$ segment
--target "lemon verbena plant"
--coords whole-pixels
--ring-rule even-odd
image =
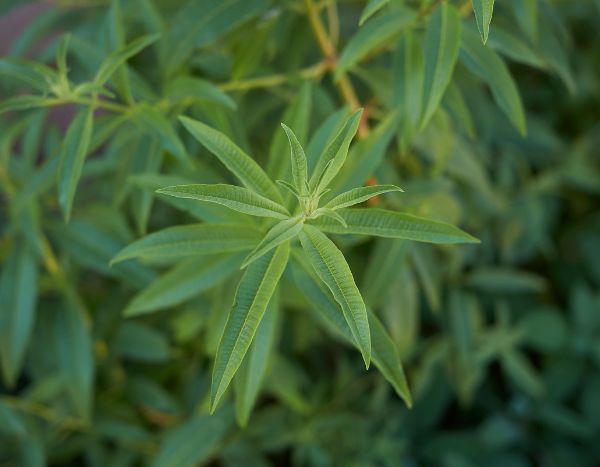
[[[224,208],[266,219],[251,230],[258,230],[260,238],[253,244],[244,225],[208,224],[172,227],[149,235],[124,248],[112,261],[116,262],[135,257],[146,258],[175,255],[199,255],[231,253],[251,249],[243,259],[239,257],[238,262],[245,271],[239,283],[215,357],[211,388],[211,412],[215,409],[236,374],[252,345],[290,258],[305,277],[298,282],[314,281],[317,293],[333,304],[334,312],[344,317],[345,325],[336,316],[328,316],[359,349],[367,369],[372,359],[407,404],[411,405],[411,397],[401,364],[377,318],[368,311],[344,255],[325,233],[367,235],[439,243],[465,243],[478,242],[475,238],[452,225],[385,209],[352,207],[384,193],[403,191],[393,184],[356,187],[337,194],[334,183],[346,160],[351,141],[357,131],[362,113],[360,109],[347,118],[326,144],[309,174],[309,164],[303,148],[291,128],[282,123],[290,148],[291,182],[283,179],[274,182],[256,162],[222,133],[199,121],[186,117],[179,118],[187,130],[225,165],[243,186],[224,184],[192,184],[169,186],[158,189],[159,194],[217,204]],[[321,313],[313,289],[300,286]],[[250,406],[246,406],[240,415],[245,421]],[[298,239],[302,249],[295,247]],[[255,362],[263,367],[266,362]]]

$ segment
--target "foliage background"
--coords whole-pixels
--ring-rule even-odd
[[[52,92],[31,62],[18,70],[6,64],[19,56],[55,67],[61,34],[71,32],[67,61],[71,83],[91,81],[108,54],[143,35],[158,33],[157,40],[121,66],[106,85],[117,95],[102,99],[94,116],[94,132],[68,224],[63,218],[64,204],[57,195],[58,160],[65,129],[77,108],[88,109],[91,94],[63,94],[50,104],[3,114],[0,129],[0,260],[2,264],[0,299],[0,465],[216,465],[295,465],[592,466],[600,463],[600,279],[599,144],[600,44],[597,1],[496,1],[488,42],[483,46],[469,2],[450,2],[461,16],[461,44],[449,87],[425,128],[420,128],[419,72],[427,23],[441,7],[437,1],[390,2],[359,27],[364,1],[235,0],[217,1],[122,0],[119,8],[102,1],[65,1],[51,4],[15,39],[0,66],[1,110],[34,105],[11,98]],[[123,313],[137,293],[166,271],[166,265],[130,262],[108,267],[114,254],[137,237],[168,226],[213,218],[210,209],[184,212],[153,194],[156,188],[184,180],[212,184],[228,177],[212,156],[184,132],[175,118],[183,112],[222,130],[267,168],[289,152],[279,121],[298,129],[304,121],[289,121],[306,114],[305,142],[326,118],[344,106],[364,106],[367,116],[351,155],[378,162],[369,168],[380,183],[398,183],[406,192],[380,198],[384,206],[457,224],[483,241],[479,246],[441,246],[387,239],[335,238],[349,260],[366,301],[384,322],[405,365],[415,404],[410,411],[376,370],[365,371],[358,352],[331,338],[288,275],[281,286],[278,336],[257,405],[246,427],[236,425],[234,402],[207,416],[211,363],[238,278],[229,279],[205,291],[191,282],[162,303],[147,305],[154,313],[124,320]],[[204,85],[178,92],[175,77],[202,77]],[[306,5],[316,8],[325,30],[315,28]],[[3,15],[18,3],[10,1],[0,5]],[[521,99],[510,93],[512,75]],[[526,135],[520,113],[521,100],[526,116]],[[404,25],[409,10],[416,20]]]

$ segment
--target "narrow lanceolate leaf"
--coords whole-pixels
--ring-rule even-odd
[[[304,217],[295,217],[281,221],[272,228],[269,231],[262,240],[250,254],[246,258],[243,262],[242,268],[244,268],[251,263],[282,243],[297,236],[302,229],[304,222]]]
[[[489,85],[496,102],[513,124],[522,134],[526,134],[526,124],[524,111],[518,89],[506,65],[496,52],[483,45],[476,33],[465,27],[462,32],[460,56],[461,60],[470,70],[481,78]]]
[[[389,0],[369,0],[369,1],[363,10],[360,17],[359,22],[359,26],[361,26],[372,16],[380,10],[389,3]]]
[[[14,385],[21,369],[35,319],[38,275],[37,262],[34,253],[26,242],[22,241],[18,243],[12,248],[4,266],[0,280],[0,354],[4,379],[9,386]]]
[[[221,105],[231,109],[235,110],[237,106],[234,100],[210,81],[190,76],[181,76],[168,83],[166,91],[170,99],[175,100],[181,100],[189,102],[201,101],[213,103]]]
[[[167,187],[157,190],[158,193],[181,198],[195,199],[220,204],[236,211],[255,216],[280,218],[278,219],[284,219],[289,217],[288,211],[278,203],[245,188],[232,185],[222,184],[196,184],[192,185],[183,185]]]
[[[320,157],[310,179],[310,189],[319,193],[324,190],[339,171],[343,165],[346,159],[350,143],[358,128],[362,113],[362,108],[354,113],[347,119],[345,124],[332,140],[328,143]]]
[[[195,258],[182,262],[166,273],[156,279],[152,283],[133,298],[124,311],[125,316],[135,316],[161,310],[176,305],[196,296],[221,282],[238,270],[243,256],[238,255],[208,259]]]
[[[133,258],[147,258],[145,259],[188,257],[194,255],[206,255],[224,253],[230,253],[252,249],[261,238],[261,232],[258,228],[251,225],[233,224],[214,224],[194,224],[167,228],[148,235],[132,243],[123,249],[111,260],[111,264]]]
[[[356,344],[353,334],[344,317],[339,305],[325,285],[316,278],[310,267],[299,254],[294,254],[291,263],[291,270],[295,284],[305,296],[312,306],[308,309],[332,331],[350,342]],[[371,310],[367,309],[372,339],[372,359],[375,365],[394,388],[396,392],[406,403],[410,407],[412,403],[411,395],[403,368],[395,345],[384,327],[377,317]]]
[[[494,4],[494,0],[472,0],[472,5],[476,20],[478,29],[480,33],[484,45],[487,41],[489,32],[490,23],[492,18]]]
[[[317,229],[307,225],[300,234],[301,243],[309,261],[320,279],[325,283],[341,307],[346,320],[361,351],[366,367],[369,367],[371,356],[371,338],[365,304],[356,285],[351,271],[342,253],[329,238]]]
[[[246,187],[262,195],[273,199],[277,201],[282,201],[280,193],[276,186],[259,165],[254,160],[222,133],[198,121],[185,117],[180,117],[180,120],[188,131],[203,145],[221,161],[242,183]]]
[[[59,168],[58,173],[58,200],[66,221],[70,219],[71,210],[76,190],[82,171],[85,159],[91,140],[93,125],[93,111],[91,107],[87,109],[83,109],[77,114],[66,133],[61,151]]]
[[[234,380],[236,417],[240,426],[246,426],[253,408],[258,397],[260,389],[267,371],[269,360],[275,341],[279,308],[278,297],[275,293],[270,301],[256,333],[254,340],[249,350],[248,355],[244,360]]]
[[[374,186],[359,187],[340,194],[327,203],[325,207],[329,208],[334,210],[347,207],[364,202],[373,197],[382,194],[390,192],[398,191],[402,192],[402,189],[394,185],[372,185]]]
[[[308,188],[307,159],[303,149],[295,135],[291,129],[282,123],[282,126],[288,137],[291,150],[291,164],[293,181],[297,191],[301,195],[306,195]]]
[[[315,218],[322,216],[326,216],[331,218],[335,220],[344,226],[346,226],[345,220],[334,210],[326,207],[325,207],[317,209],[314,213],[312,217]]]
[[[443,2],[433,13],[428,22],[425,40],[425,55],[423,93],[423,112],[421,122],[421,128],[427,123],[437,108],[450,81],[455,65],[460,43],[460,35],[461,27],[459,14],[455,8],[447,2]]]
[[[159,39],[160,34],[149,34],[136,39],[121,49],[110,54],[102,63],[98,71],[94,80],[95,84],[102,85],[108,81],[115,71],[130,58]]]
[[[51,102],[50,100],[41,96],[24,95],[20,96],[15,96],[7,99],[0,102],[0,114],[13,110],[24,110],[32,108],[49,106]]]
[[[211,389],[211,413],[215,409],[237,371],[253,340],[255,334],[286,265],[289,257],[289,243],[285,242],[273,251],[264,255],[248,267],[239,284],[236,293],[235,300],[218,347],[212,378]]]
[[[410,240],[434,243],[480,243],[477,239],[457,227],[441,222],[403,213],[381,209],[371,208],[367,209],[355,208],[347,208],[337,212],[346,220],[347,228],[333,220],[321,217],[310,222],[324,232],[343,234],[354,234],[371,235],[392,238],[401,238]]]
[[[399,7],[392,10],[387,14],[378,17],[369,22],[352,37],[344,49],[337,63],[335,75],[336,79],[373,51],[390,43],[393,37],[412,25],[417,18],[416,13],[411,9],[403,7]]]

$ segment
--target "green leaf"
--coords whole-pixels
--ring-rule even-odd
[[[337,222],[322,217],[311,221],[311,224],[326,232],[340,234],[348,234],[371,235],[390,238],[400,238],[417,241],[436,243],[480,243],[477,239],[456,227],[445,223],[398,212],[374,208],[347,208],[337,212],[346,220],[347,228]]]
[[[251,263],[282,243],[297,236],[304,224],[304,217],[294,217],[282,221],[273,226],[269,231],[255,248],[244,260],[241,267],[244,268]]]
[[[266,374],[270,355],[274,348],[279,310],[278,295],[274,294],[269,303],[257,331],[248,353],[234,379],[236,417],[240,426],[245,427],[248,423],[250,415],[258,397],[259,392]]]
[[[394,185],[374,185],[372,186],[360,187],[352,189],[337,196],[330,201],[324,207],[336,210],[334,209],[340,209],[364,202],[373,197],[385,193],[397,191],[403,192],[404,190]]]
[[[124,315],[128,317],[145,314],[174,306],[196,296],[221,282],[238,270],[243,256],[237,255],[205,259],[197,258],[187,260],[182,262],[166,273],[155,279],[151,284],[136,295],[126,307]]]
[[[390,0],[369,0],[369,1],[362,11],[359,21],[359,26],[361,26],[372,16],[388,4]]]
[[[68,48],[71,36],[68,32],[61,39],[58,46],[56,59],[57,67],[60,76],[66,79],[68,73],[67,58]]]
[[[218,104],[233,110],[237,108],[235,101],[229,95],[222,91],[215,85],[209,81],[191,76],[181,76],[168,83],[166,93],[171,100],[190,101],[203,101]]]
[[[495,100],[498,105],[521,134],[526,134],[526,124],[524,111],[518,89],[505,63],[493,50],[483,45],[475,33],[467,28],[462,28],[460,57],[464,64],[475,74],[484,80],[490,87]]]
[[[233,378],[250,346],[270,300],[288,261],[289,253],[289,243],[282,244],[273,251],[264,255],[249,266],[240,281],[229,317],[219,344],[216,357],[212,376],[210,409],[212,414]]]
[[[339,79],[344,73],[373,51],[390,43],[395,36],[413,25],[418,18],[416,13],[411,9],[404,7],[399,7],[390,11],[388,14],[380,16],[371,21],[362,28],[351,38],[341,54],[335,69],[335,79]]]
[[[235,224],[193,224],[167,228],[148,235],[132,243],[123,249],[111,260],[111,264],[133,258],[183,258],[192,255],[204,255],[224,253],[230,253],[252,249],[261,238],[261,231],[257,228],[249,225]]]
[[[281,125],[287,135],[289,141],[291,152],[291,164],[293,181],[298,194],[305,197],[308,193],[307,159],[303,149],[295,135],[291,129],[282,123]]]
[[[130,58],[137,54],[142,50],[155,42],[160,38],[160,34],[149,34],[136,39],[122,48],[108,55],[102,63],[94,79],[94,83],[98,85],[104,85],[121,65],[125,63]]]
[[[344,226],[346,226],[345,220],[334,210],[329,208],[323,207],[322,208],[318,208],[313,214],[310,218],[317,218],[321,216],[324,216],[329,217],[335,220]]]
[[[89,108],[80,110],[69,127],[65,136],[60,155],[60,162],[58,172],[58,197],[60,206],[63,212],[65,221],[69,221],[74,198],[77,187],[91,140],[93,128],[93,108]]]
[[[327,286],[341,307],[345,318],[361,351],[366,367],[369,367],[371,356],[371,338],[365,305],[355,282],[351,271],[342,253],[331,240],[317,229],[307,225],[300,234],[300,241],[308,259],[318,276]]]
[[[157,190],[158,193],[181,198],[195,199],[220,204],[236,211],[255,216],[268,217],[272,217],[280,219],[285,219],[289,217],[289,213],[283,206],[248,189],[232,185],[222,184],[195,184],[191,185],[183,185],[167,187]]]
[[[20,59],[10,58],[2,58],[0,61],[0,76],[7,76],[26,84],[42,93],[47,93],[50,89],[50,85],[54,83],[58,80],[58,75],[56,71],[49,67],[40,63]]]
[[[161,363],[168,360],[170,352],[168,341],[164,335],[151,327],[141,323],[129,321],[122,324],[119,328],[111,347],[119,355],[124,358],[137,361],[152,363]]]
[[[472,0],[472,7],[475,14],[478,29],[480,34],[484,45],[487,41],[489,32],[489,29],[492,17],[494,4],[494,0]]]
[[[460,42],[461,30],[460,18],[457,9],[443,1],[430,17],[427,26],[424,49],[425,58],[424,63],[423,102],[422,108],[421,129],[425,126],[436,110],[451,79],[458,54]]]
[[[38,274],[37,261],[34,253],[26,241],[19,241],[12,247],[4,265],[0,279],[0,354],[4,379],[9,387],[13,387],[18,377],[24,360],[25,354],[31,335],[36,313]]]
[[[343,127],[327,145],[320,157],[310,179],[310,188],[313,192],[320,193],[325,189],[337,174],[342,167],[346,159],[350,143],[358,128],[362,114],[362,108],[352,114],[346,121]]]
[[[7,99],[0,102],[0,114],[10,111],[15,110],[24,110],[32,108],[41,107],[45,107],[51,105],[51,103],[48,98],[39,96],[25,95],[20,96],[15,96]]]
[[[310,267],[295,251],[291,263],[291,270],[294,279],[293,283],[300,289],[311,305],[310,309],[313,314],[324,323],[335,333],[341,336],[347,341],[357,346],[356,341],[339,305],[327,287],[315,277]],[[397,350],[387,332],[377,317],[371,310],[367,309],[372,339],[372,361],[394,388],[396,392],[410,408],[412,400],[403,368]]]
[[[276,186],[259,165],[249,156],[230,140],[222,133],[198,121],[182,116],[180,119],[186,129],[202,144],[212,153],[238,178],[244,186],[262,195],[279,202],[282,201],[280,193]]]

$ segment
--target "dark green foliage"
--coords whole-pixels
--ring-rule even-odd
[[[600,105],[600,4],[596,1],[494,0],[70,0],[39,10],[0,60],[0,466],[78,465],[178,467],[200,465],[249,466],[594,466],[600,463],[600,161],[598,157]],[[20,2],[8,1],[0,10],[3,16]]]

